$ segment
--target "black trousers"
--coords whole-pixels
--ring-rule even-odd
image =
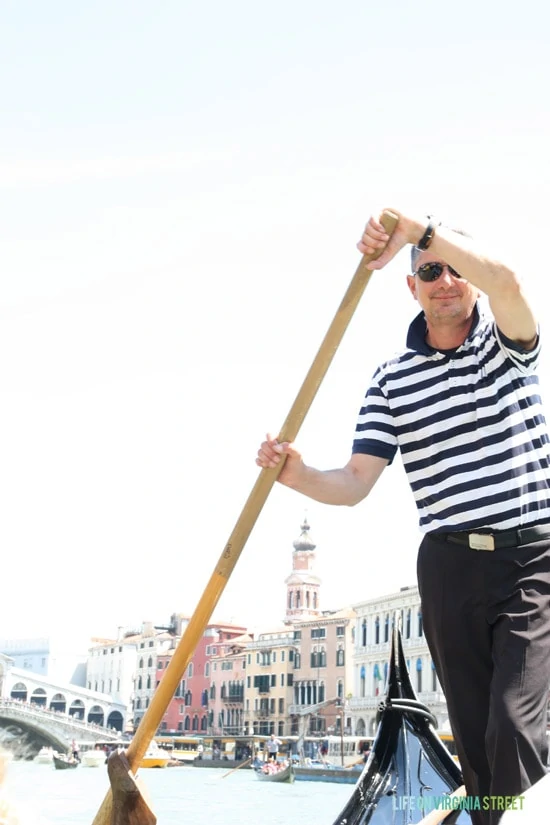
[[[424,537],[418,553],[418,576],[425,636],[444,692],[468,795],[482,797],[519,795],[545,774],[548,751],[546,732],[546,712],[550,679],[550,540],[487,552],[451,543],[432,534]],[[497,803],[485,811],[471,811],[475,825],[495,825],[502,815]]]

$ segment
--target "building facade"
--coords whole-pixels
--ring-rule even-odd
[[[373,599],[354,605],[356,615],[352,698],[348,702],[353,732],[358,735],[372,735],[376,729],[376,719],[378,706],[383,696],[388,669],[392,632],[395,621],[401,627],[403,646],[411,681],[419,700],[427,705],[437,720],[439,729],[450,731],[446,703],[424,635],[418,586],[408,586],[395,593]]]
[[[242,636],[246,628],[228,623],[214,623],[208,625],[198,643],[184,675],[178,686],[174,697],[171,701],[161,723],[161,732],[182,732],[188,734],[206,734],[210,731],[215,718],[210,706],[212,670],[212,661],[217,662],[221,652],[231,650],[231,640]],[[157,658],[157,669],[155,686],[159,684],[174,655],[179,638],[175,637],[169,649],[159,652]]]

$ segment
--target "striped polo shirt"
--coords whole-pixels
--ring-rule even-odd
[[[526,351],[505,337],[497,328],[493,320],[481,317],[476,305],[471,331],[464,343],[453,351],[436,351],[426,343],[426,325],[423,312],[416,317],[409,328],[406,350],[377,368],[357,420],[353,452],[372,455],[392,460],[399,448],[419,514],[421,532],[484,529],[503,530],[550,522],[550,446],[535,372],[540,354],[540,339],[533,351]]]

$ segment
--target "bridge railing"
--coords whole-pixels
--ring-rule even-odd
[[[113,739],[120,737],[121,733],[113,728],[105,727],[92,722],[88,722],[70,714],[41,707],[35,703],[28,703],[21,700],[0,698],[0,710],[4,708],[16,711],[21,713],[21,715],[58,721],[79,729],[105,734],[106,737],[113,737]]]

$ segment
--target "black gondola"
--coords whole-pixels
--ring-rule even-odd
[[[435,732],[436,721],[427,707],[418,701],[410,680],[403,651],[401,635],[397,628],[393,632],[385,699],[380,705],[377,733],[367,762],[348,803],[333,825],[408,825],[419,822],[433,810],[445,808],[452,812],[452,805],[459,803],[449,799],[449,795],[463,784],[461,770]],[[457,809],[444,818],[445,825],[452,823],[472,823],[468,811]],[[467,807],[468,797],[459,804]]]
[[[254,768],[254,771],[257,778],[263,781],[294,783],[295,777],[292,765],[290,764],[272,773],[270,772],[266,772],[261,768]]]
[[[60,754],[53,754],[53,763],[55,768],[60,770],[69,769],[73,769],[77,767],[80,762],[72,757]]]

